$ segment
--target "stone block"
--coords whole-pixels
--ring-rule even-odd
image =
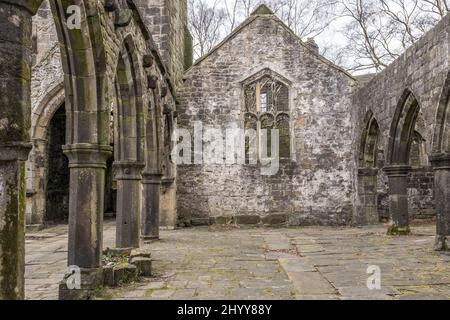
[[[211,220],[211,224],[223,225],[232,224],[233,222],[233,217],[231,216],[220,216],[216,217],[211,217],[210,222]]]
[[[111,266],[107,266],[103,267],[103,282],[104,286],[112,287],[115,285],[114,282],[114,276],[113,267]]]
[[[113,267],[113,280],[114,286],[119,286],[123,284],[130,283],[138,279],[138,270],[136,266],[128,263],[123,263]]]
[[[242,215],[240,216],[235,216],[235,220],[237,224],[244,225],[255,225],[260,223],[261,221],[261,220],[260,216],[254,215]]]
[[[191,221],[191,225],[194,226],[206,226],[210,225],[210,219],[206,217],[207,218],[192,218]]]
[[[262,221],[264,225],[274,226],[278,226],[286,224],[288,220],[288,216],[284,214],[272,214],[274,215],[269,215],[262,218]]]
[[[130,260],[134,258],[142,257],[143,258],[151,258],[151,251],[147,249],[141,248],[136,248],[138,249],[133,249],[130,254]]]
[[[135,266],[136,266],[138,275],[141,276],[146,277],[150,277],[152,274],[152,260],[151,258],[143,257],[135,257],[131,258],[130,263]]]

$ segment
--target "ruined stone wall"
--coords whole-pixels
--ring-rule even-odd
[[[35,224],[40,225],[43,221],[45,210],[45,195],[44,191],[47,184],[47,169],[48,165],[47,148],[48,141],[47,132],[48,127],[51,118],[64,101],[64,96],[63,83],[64,77],[61,62],[60,50],[55,26],[49,2],[45,0],[36,14],[33,18],[33,43],[34,55],[32,71],[31,90],[31,130],[30,134],[33,145],[33,148],[26,163],[26,178],[27,194],[26,221],[28,225]]]
[[[180,93],[179,126],[191,130],[195,121],[201,121],[204,127],[211,126],[222,129],[231,124],[243,125],[242,81],[266,68],[290,81],[290,120],[293,154],[290,160],[282,160],[279,172],[272,176],[262,176],[259,166],[239,165],[178,165],[177,200],[180,225],[215,222],[222,223],[233,221],[242,224],[256,224],[261,223],[273,225],[285,224],[294,225],[317,224],[345,224],[350,221],[352,212],[353,174],[355,163],[353,159],[353,144],[352,105],[351,96],[356,84],[355,80],[341,70],[321,58],[307,47],[277,19],[270,15],[259,15],[251,18],[216,50],[195,64],[185,75],[186,80]]]
[[[192,64],[192,43],[189,42],[190,36],[187,25],[188,25],[187,0],[136,0],[135,3],[140,9],[146,25],[149,29],[165,64],[176,86],[180,85],[184,71]]]
[[[48,0],[46,0],[33,18],[33,24],[35,48],[35,63],[32,70],[31,97],[32,98],[31,135],[33,146],[29,159],[26,164],[27,172],[27,224],[42,224],[45,215],[48,166],[48,132],[51,119],[65,100],[63,82],[64,78],[59,47],[55,25]],[[105,104],[112,109],[116,108],[117,99],[114,82],[116,77],[118,59],[126,37],[133,41],[132,55],[136,58],[139,65],[143,65],[143,57],[147,54],[153,54],[153,65],[145,70],[141,67],[137,72],[137,79],[142,86],[142,97],[144,109],[141,120],[147,119],[149,113],[162,113],[158,118],[162,118],[163,104],[171,105],[174,110],[175,106],[174,93],[170,92],[172,86],[168,84],[165,66],[156,62],[161,60],[156,48],[153,53],[151,34],[142,28],[141,18],[126,1],[121,1],[119,11],[130,10],[130,18],[126,26],[118,26],[114,24],[116,13],[103,10],[100,16],[102,36],[105,53],[105,84],[103,89],[105,94]],[[161,94],[162,88],[166,88],[168,92],[164,98],[154,97],[148,85],[148,77],[154,75],[157,80],[157,94]],[[140,134],[142,139],[146,140],[146,133],[143,129]],[[163,132],[164,123],[160,123],[159,131]],[[113,135],[109,142],[114,143]]]
[[[359,147],[364,119],[368,111],[373,112],[380,128],[381,136],[379,144],[380,149],[384,150],[384,158],[380,167],[386,164],[387,151],[389,140],[389,133],[396,108],[405,90],[409,88],[417,99],[420,106],[420,110],[415,129],[424,139],[423,154],[424,159],[421,168],[410,173],[408,181],[409,208],[413,216],[430,215],[433,211],[433,185],[431,179],[432,173],[427,158],[431,153],[437,110],[441,94],[450,66],[450,33],[450,16],[447,16],[433,29],[423,37],[394,62],[357,91],[354,98],[354,109],[356,129],[354,145],[355,150],[359,150]],[[379,181],[386,181],[386,176],[379,170]],[[380,210],[385,211],[385,204],[380,204]],[[358,157],[358,151],[354,155]]]

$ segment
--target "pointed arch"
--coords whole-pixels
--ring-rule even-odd
[[[365,125],[361,137],[359,155],[359,168],[375,168],[377,164],[378,146],[379,141],[380,137],[380,131],[378,123],[372,111],[368,111],[364,121]]]
[[[433,149],[432,147],[433,154],[450,153],[450,117],[449,113],[450,95],[450,71],[449,71],[442,90],[437,111],[436,118],[435,131],[433,141]]]
[[[411,147],[414,135],[414,130],[416,122],[420,109],[419,103],[414,94],[408,89],[406,89],[400,99],[395,112],[391,126],[389,140],[387,161],[391,165],[408,165]]]
[[[39,104],[34,112],[36,116],[32,118],[31,129],[31,139],[46,140],[46,137],[49,124],[53,116],[65,101],[65,96],[64,87],[63,83],[60,83],[51,90],[42,100]]]
[[[66,108],[67,114],[67,144],[82,143],[88,143],[107,146],[109,142],[109,135],[108,106],[104,103],[106,91],[104,90],[106,80],[103,76],[106,70],[106,61],[100,20],[99,5],[97,1],[91,0],[58,0],[50,2],[60,45],[62,65],[65,76]],[[74,5],[80,7],[81,19],[81,28],[68,29],[66,13],[69,7]]]

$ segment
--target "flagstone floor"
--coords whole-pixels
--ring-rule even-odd
[[[312,227],[279,229],[220,227],[205,227],[161,232],[161,240],[147,245],[152,251],[154,276],[123,287],[106,290],[102,297],[106,299],[244,299],[259,299],[263,300],[282,299],[450,299],[450,253],[441,253],[432,251],[435,226],[431,223],[422,223],[412,226],[413,235],[405,237],[392,237],[385,235],[386,225],[361,228]],[[57,299],[58,284],[66,270],[67,240],[67,226],[58,226],[38,232],[27,234],[26,247],[26,299]],[[115,234],[114,222],[105,222],[104,246],[113,247]],[[368,290],[367,279],[373,280],[367,269],[380,271],[380,289]]]

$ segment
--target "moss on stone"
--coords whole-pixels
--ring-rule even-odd
[[[0,243],[2,255],[2,265],[0,277],[1,281],[0,286],[0,299],[22,299],[24,295],[23,285],[20,281],[22,274],[18,275],[18,273],[22,273],[24,269],[24,263],[23,259],[24,253],[24,240],[25,192],[25,168],[22,163],[19,167],[19,188],[10,183],[6,183],[6,191],[9,203],[7,202],[4,226],[0,232]]]
[[[396,225],[392,225],[388,228],[387,235],[394,236],[401,236],[410,235],[411,233],[410,227],[409,226],[405,227],[399,227]]]

